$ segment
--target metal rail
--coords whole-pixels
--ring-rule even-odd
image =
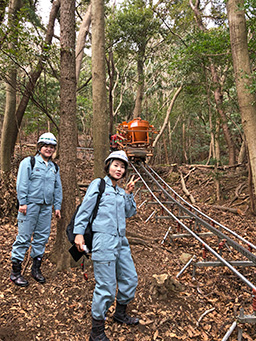
[[[238,234],[220,223],[216,221],[202,212],[200,211],[185,200],[168,185],[152,168],[147,165],[146,164],[147,169],[155,175],[168,189],[172,192],[175,197],[175,198],[179,198],[179,199],[183,204],[187,206],[198,214],[210,221],[213,224],[228,232],[240,240],[248,245],[248,247],[250,247],[255,250],[256,250],[256,246],[248,241]]]
[[[166,191],[161,185],[153,176],[150,172],[150,170],[153,174],[157,174],[147,165],[148,170],[141,162],[139,166],[146,174],[149,179],[154,182],[159,189],[178,207],[190,217],[222,239],[226,239],[227,243],[250,260],[256,265],[256,256],[252,253],[226,235],[222,232],[215,228],[207,222],[191,211],[193,211],[203,216],[207,219],[211,221],[215,221],[192,206],[190,204],[186,203],[190,208],[189,210],[179,202]],[[164,209],[167,214],[197,240],[204,245],[204,247],[214,255],[220,262],[226,266],[238,277],[248,286],[256,293],[256,287],[227,261],[218,253],[213,249],[193,231],[187,226],[175,215],[161,202],[151,189],[147,182],[141,173],[135,165],[131,162],[131,166],[136,174],[140,177],[141,181],[160,206]],[[164,181],[159,175],[157,175],[158,179],[162,181],[173,193],[175,193]],[[221,227],[227,231],[228,229],[221,225],[216,222],[216,224]],[[240,236],[236,234],[234,235],[241,240]],[[250,243],[254,250],[256,246]],[[185,201],[182,198],[176,194],[183,202]],[[248,241],[244,240],[248,245]]]
[[[146,168],[141,164],[141,168],[146,172],[147,176],[151,178],[155,183],[163,192],[167,197],[189,217],[193,218],[197,223],[203,226],[210,231],[223,240],[225,239],[227,243],[234,248],[234,249],[242,254],[250,260],[256,264],[256,256],[247,249],[233,240],[228,236],[201,218],[192,211],[195,211],[201,215],[208,220],[213,221],[211,218],[204,214],[193,206],[185,202],[189,207],[189,209],[184,206],[170,195],[158,182]],[[248,245],[248,241],[247,241],[233,231],[232,230],[234,236]],[[220,224],[216,222],[216,224],[226,231],[231,232],[231,230]],[[256,246],[250,243],[250,247],[256,250]],[[167,185],[162,178],[158,177],[160,179]],[[167,187],[170,188],[170,186]]]

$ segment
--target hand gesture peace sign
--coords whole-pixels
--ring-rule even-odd
[[[126,193],[131,194],[133,191],[135,187],[135,183],[141,178],[139,176],[135,181],[134,179],[135,175],[133,175],[131,179],[126,186],[126,190],[125,188]]]

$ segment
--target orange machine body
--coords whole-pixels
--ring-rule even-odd
[[[128,122],[125,121],[118,125],[117,130],[117,134],[122,142],[119,142],[119,149],[125,150],[129,158],[136,158],[144,159],[148,156],[153,156],[153,149],[152,145],[154,136],[157,132],[153,126],[149,124],[149,122],[138,117]]]

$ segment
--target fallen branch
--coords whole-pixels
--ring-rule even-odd
[[[236,189],[235,192],[235,194],[238,198],[241,197],[241,192],[245,189],[247,185],[246,183],[241,183],[243,184],[239,184]]]
[[[152,247],[150,246],[149,246],[147,242],[145,240],[138,238],[131,237],[127,237],[128,240],[130,245],[142,245],[148,247]]]
[[[233,208],[222,206],[214,205],[211,207],[224,211],[229,211],[229,212],[241,215],[245,215],[244,214],[239,208]]]
[[[196,168],[197,167],[193,167],[186,175],[184,178],[184,180],[189,177],[189,176]]]
[[[199,326],[200,323],[204,316],[205,316],[209,313],[215,310],[215,308],[212,308],[208,310],[203,313],[199,318],[197,322],[197,326]]]
[[[244,197],[241,197],[241,192],[246,188],[247,184],[246,183],[243,183],[239,184],[236,188],[235,192],[235,196],[233,198],[230,202],[230,205],[234,203],[237,199],[244,199]]]
[[[188,190],[186,187],[184,178],[183,177],[182,173],[183,172],[179,171],[181,179],[182,191],[183,189],[183,191],[190,200],[192,204],[195,204],[195,200],[192,195]]]
[[[148,247],[152,247],[150,245],[154,242],[156,242],[153,239],[149,238],[145,238],[145,236],[138,233],[134,233],[130,231],[127,231],[126,235],[128,240],[129,240],[129,243],[133,245],[137,245],[140,244]]]
[[[241,164],[230,165],[218,166],[216,167],[216,165],[210,165],[200,164],[196,164],[186,165],[191,168],[193,167],[198,168],[204,168],[213,169],[218,168],[216,169],[223,170],[239,167],[244,166],[244,164],[240,163]]]
[[[21,273],[22,275],[23,276],[25,272],[30,260],[31,246],[30,244],[27,254],[27,258],[24,262],[23,268]]]

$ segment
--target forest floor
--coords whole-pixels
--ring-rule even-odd
[[[130,240],[132,253],[138,275],[139,281],[134,301],[129,305],[129,313],[140,317],[140,324],[136,326],[125,326],[113,322],[114,305],[110,308],[106,321],[106,333],[110,340],[126,341],[169,340],[196,340],[213,341],[222,339],[238,315],[240,308],[244,308],[246,314],[253,314],[251,289],[226,268],[222,267],[214,268],[210,267],[198,269],[195,278],[192,278],[192,267],[187,268],[176,281],[176,276],[184,266],[183,256],[190,258],[195,254],[198,260],[202,260],[202,246],[193,238],[172,240],[168,237],[165,245],[160,245],[169,227],[175,227],[171,220],[155,220],[153,216],[145,223],[155,207],[144,204],[138,210],[137,215],[127,220],[127,235]],[[91,326],[91,316],[90,312],[94,281],[92,265],[90,260],[85,261],[87,281],[80,266],[53,276],[55,265],[50,262],[48,257],[53,246],[56,233],[56,222],[53,218],[51,234],[42,266],[42,271],[47,280],[44,286],[34,281],[30,275],[31,262],[27,256],[28,262],[24,276],[29,280],[30,284],[26,289],[15,286],[9,279],[11,265],[10,260],[11,247],[16,237],[17,229],[15,218],[10,215],[1,218],[0,241],[1,245],[0,266],[1,270],[0,293],[0,340],[24,341],[31,340],[88,340]],[[184,177],[189,174],[186,178],[186,186],[196,201],[196,207],[219,222],[240,234],[256,245],[256,218],[247,210],[249,205],[246,168],[223,170],[219,176],[223,200],[217,203],[215,197],[215,183],[212,169],[197,167],[182,166],[177,169],[170,166],[158,166],[154,168],[170,185],[174,190],[186,199],[182,189],[178,170],[182,172]],[[91,179],[86,176],[92,173],[93,162],[89,159],[78,161],[79,182],[89,183]],[[168,275],[176,285],[170,287],[166,293],[163,288],[159,288],[158,292],[152,289],[155,282],[155,275]],[[15,202],[15,197],[9,195],[14,192],[15,179],[10,182],[10,194],[2,194],[2,207],[6,212],[7,206]],[[256,333],[254,325],[246,324],[243,326],[243,340],[256,340]],[[249,267],[240,270],[251,282],[255,283],[255,268]],[[232,249],[224,248],[223,253],[233,259],[237,257]],[[138,208],[145,199],[146,194],[135,196]],[[218,206],[238,208],[237,213],[222,210]],[[237,328],[228,339],[237,341]],[[242,189],[238,197],[234,196],[239,184]],[[208,253],[207,260],[215,260]]]

